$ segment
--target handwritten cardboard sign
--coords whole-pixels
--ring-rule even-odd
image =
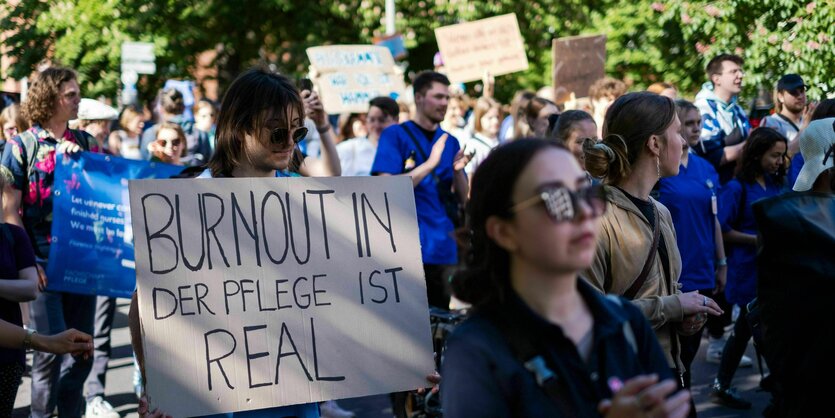
[[[389,49],[383,46],[361,45],[336,45],[308,48],[306,51],[311,64],[312,73],[317,74],[314,80],[319,90],[325,109],[330,113],[357,112],[367,112],[369,100],[379,96],[399,96],[406,89],[401,75],[397,73],[393,58]]]
[[[594,35],[592,36],[580,36],[559,38],[552,42],[553,64],[552,71],[556,102],[561,104],[568,100],[572,91],[579,98],[588,96],[589,87],[597,80],[605,76],[606,48],[606,35]]]
[[[487,70],[494,76],[527,70],[528,62],[516,15],[512,13],[485,19],[443,27],[435,29],[436,40],[444,63],[444,71],[452,82],[466,82],[480,80]]]
[[[151,405],[176,417],[240,411],[415,389],[426,385],[424,377],[434,369],[428,313],[412,187],[409,178],[246,179],[183,179],[129,182],[135,237],[137,281],[147,379],[147,392]]]

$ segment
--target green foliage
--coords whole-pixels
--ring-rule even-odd
[[[524,1],[421,0],[397,2],[397,30],[405,35],[409,52],[409,72],[430,68],[436,49],[434,28],[507,13],[516,13],[525,42],[530,66],[529,70],[497,78],[497,97],[506,102],[518,88],[534,89],[551,84],[551,43],[555,37],[607,33],[607,73],[626,79],[636,90],[661,79],[677,85],[684,95],[693,95],[705,80],[704,66],[711,57],[721,52],[739,53],[746,59],[746,95],[750,97],[760,85],[769,88],[780,74],[797,71],[812,87],[811,96],[835,94],[835,78],[830,74],[835,65],[835,32],[835,0],[819,0],[808,3],[792,0],[544,0]],[[78,69],[85,96],[114,96],[119,87],[120,44],[126,40],[154,42],[158,72],[154,77],[143,77],[139,87],[143,98],[151,97],[165,78],[187,77],[194,68],[198,52],[216,50],[220,85],[225,87],[242,69],[262,61],[289,75],[302,76],[306,71],[305,48],[316,45],[348,43],[368,43],[384,29],[384,0],[346,0],[330,2],[306,2],[291,0],[62,0],[55,1],[21,0],[0,5],[0,30],[14,32],[4,42],[17,61],[7,76],[24,78],[48,56],[55,62]]]

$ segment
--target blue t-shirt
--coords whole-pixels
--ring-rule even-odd
[[[740,232],[757,235],[757,228],[751,205],[760,199],[777,195],[781,192],[782,186],[776,183],[770,176],[766,176],[766,188],[764,189],[757,183],[742,183],[736,178],[727,183],[721,190],[720,198],[719,219],[724,233],[732,229]],[[726,244],[726,253],[728,261],[728,270],[726,290],[726,296],[729,303],[742,305],[751,302],[756,295],[757,274],[756,263],[756,247],[752,245]]]
[[[793,187],[805,162],[802,154],[799,152],[792,157],[790,165],[786,178],[786,190],[789,191],[793,190]]]
[[[458,140],[449,134],[440,162],[434,171],[435,176],[427,175],[414,189],[423,264],[451,265],[457,263],[457,247],[452,235],[454,228],[440,199],[435,182],[437,178],[444,185],[440,187],[451,187],[453,179],[453,165],[454,159],[460,148]],[[423,155],[428,156],[433,145],[444,132],[440,127],[435,131],[433,141],[429,142],[421,129],[414,122],[410,121],[400,125],[394,125],[384,130],[381,134],[376,155],[371,171],[372,175],[383,173],[396,175],[404,173],[404,162],[410,157],[411,151],[415,151],[415,167],[425,162]],[[416,149],[416,144],[404,129],[408,129],[421,146],[422,152]]]
[[[671,214],[677,237],[677,242],[682,260],[682,271],[679,281],[682,285],[682,291],[687,292],[695,290],[711,289],[715,288],[715,218],[712,207],[712,196],[718,196],[719,178],[717,172],[709,162],[691,152],[687,168],[681,165],[678,176],[661,179],[658,200],[668,208]]]

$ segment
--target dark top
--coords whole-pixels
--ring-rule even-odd
[[[618,187],[631,202],[638,208],[648,221],[653,230],[656,226],[655,211],[655,206],[653,202],[648,200],[643,200],[633,196],[621,188]],[[664,274],[669,275],[670,267],[669,257],[665,240],[663,234],[659,234],[658,253],[662,263]]]
[[[441,372],[443,379],[441,386],[444,415],[449,418],[468,417],[558,417],[565,416],[537,383],[534,376],[514,354],[503,333],[494,325],[492,312],[498,312],[504,320],[519,327],[536,345],[550,348],[541,354],[557,378],[569,384],[559,384],[560,391],[577,417],[599,417],[597,410],[598,403],[613,396],[610,384],[617,380],[624,382],[637,375],[656,373],[663,379],[673,377],[654,333],[640,311],[622,297],[620,305],[606,298],[582,279],[577,279],[577,286],[594,319],[589,361],[583,361],[573,342],[564,335],[560,327],[547,321],[529,308],[514,292],[507,302],[491,311],[478,311],[458,327],[450,337]],[[635,352],[624,333],[624,324],[627,320],[634,335]]]
[[[812,192],[792,192],[775,197],[767,198],[753,205],[753,213],[759,228],[757,263],[759,274],[757,293],[763,328],[763,352],[773,377],[783,391],[782,402],[776,406],[774,416],[787,417],[819,416],[819,400],[830,398],[835,364],[830,357],[835,350],[835,323],[832,311],[832,297],[835,289],[835,195]]]
[[[23,229],[15,225],[7,224],[0,224],[0,280],[19,280],[19,271],[35,265],[35,257],[33,249],[27,234]],[[0,319],[18,326],[22,326],[22,320],[20,304],[0,297]],[[6,364],[16,362],[23,364],[25,357],[24,350],[4,349],[0,348],[0,364]],[[7,228],[9,234],[14,242],[10,242],[3,228]]]

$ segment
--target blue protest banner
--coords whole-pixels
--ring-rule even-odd
[[[48,290],[119,297],[131,297],[135,286],[133,231],[131,226],[128,181],[134,179],[168,178],[180,172],[184,167],[165,164],[132,160],[100,154],[84,152],[70,157],[61,154],[57,155],[54,184],[52,234],[52,239],[47,270]]]

